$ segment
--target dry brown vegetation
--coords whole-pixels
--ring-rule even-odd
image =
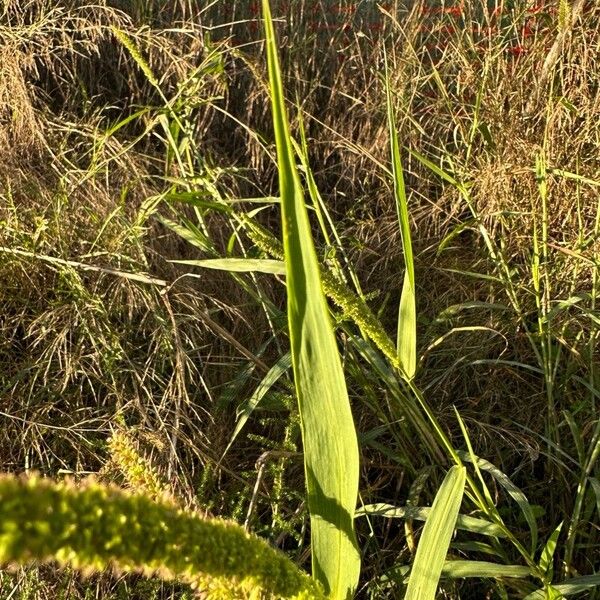
[[[302,563],[307,557],[297,417],[287,374],[272,386],[224,456],[241,411],[264,375],[287,351],[282,288],[268,276],[238,276],[175,264],[171,260],[259,253],[232,216],[168,200],[168,194],[195,193],[208,200],[267,197],[276,192],[273,146],[259,30],[254,35],[245,3],[219,1],[208,11],[195,2],[1,0],[0,11],[0,463],[11,472],[35,469],[54,476],[102,471],[106,478],[127,483],[105,443],[117,427],[187,504],[246,523]],[[598,262],[600,255],[600,5],[594,2],[550,2],[538,11],[528,1],[509,3],[500,17],[472,2],[459,14],[425,14],[423,2],[379,14],[380,29],[361,27],[314,30],[329,14],[299,0],[280,23],[288,99],[301,108],[314,178],[337,228],[341,244],[328,245],[315,223],[324,261],[345,260],[373,309],[392,332],[404,267],[388,162],[383,49],[387,49],[408,190],[416,262],[420,365],[416,381],[459,447],[464,444],[451,407],[456,406],[468,426],[476,452],[510,475],[539,509],[542,540],[565,518],[555,571],[565,576],[598,572],[598,487],[584,492],[574,531],[567,531],[578,502],[578,485],[597,474],[598,330]],[[363,502],[428,503],[439,475],[391,393],[349,343],[345,357],[358,428],[363,435]],[[186,590],[110,576],[87,582],[43,569],[1,575],[0,598],[182,597]],[[373,598],[397,597],[382,575],[412,553],[410,527],[373,521],[372,561],[364,568],[362,595]],[[481,598],[499,592],[500,584],[448,582],[444,598]],[[277,206],[265,204],[259,222],[277,232]],[[506,585],[510,597],[523,597],[519,588]],[[343,325],[344,345],[356,329]],[[127,34],[131,47],[115,36],[115,29]]]

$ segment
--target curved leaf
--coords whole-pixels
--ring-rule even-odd
[[[600,574],[595,575],[583,576],[570,579],[563,583],[554,585],[551,587],[564,596],[569,596],[593,589],[600,586]],[[546,590],[540,589],[526,596],[523,600],[547,600]]]
[[[358,517],[367,515],[374,516],[381,516],[389,518],[396,518],[411,519],[425,521],[429,518],[432,509],[429,507],[396,507],[392,505],[384,504],[372,504],[366,505],[356,511],[355,516]],[[496,524],[486,520],[466,515],[459,514],[456,519],[456,528],[478,534],[501,538],[506,538],[506,533],[503,528]]]

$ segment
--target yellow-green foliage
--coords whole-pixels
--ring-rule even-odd
[[[149,461],[139,454],[128,434],[123,431],[117,431],[111,437],[108,443],[111,460],[124,477],[129,487],[143,492],[153,499],[165,499],[171,495],[168,486],[161,481],[159,476]]]
[[[258,599],[274,598],[304,600],[324,598],[316,583],[281,553],[236,524],[218,519],[206,519],[165,502],[156,502],[142,494],[128,494],[116,488],[100,485],[91,480],[77,487],[71,482],[55,483],[35,476],[27,478],[5,475],[0,478],[0,563],[22,563],[53,560],[92,573],[112,566],[123,572],[139,572],[149,575],[155,574],[166,580],[179,580],[190,584],[207,598]]]

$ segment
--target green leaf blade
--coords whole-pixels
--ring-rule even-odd
[[[420,539],[410,577],[405,600],[434,600],[438,584],[445,562],[446,557],[462,500],[466,477],[466,471],[464,467],[455,466],[450,469],[437,493]]]
[[[295,163],[285,106],[274,32],[268,0],[263,0],[267,54],[274,127],[277,149],[288,298],[288,315],[293,369],[300,410],[311,529],[313,575],[323,586],[331,599],[350,600],[356,587],[360,569],[360,559],[353,527],[353,516],[357,499],[359,466],[358,445],[339,354],[322,287],[316,252],[311,235],[303,191]]]
[[[445,562],[442,571],[442,576],[452,578],[492,578],[496,579],[507,578],[525,578],[531,576],[530,568],[520,565],[507,565],[494,563],[485,561],[454,560]]]
[[[269,274],[285,275],[286,272],[284,263],[278,260],[264,259],[230,258],[222,258],[220,259],[182,260],[172,260],[168,262],[174,263],[230,272],[240,272],[244,273],[251,272],[257,272]]]
[[[410,380],[415,376],[417,362],[416,357],[417,334],[416,327],[416,300],[414,262],[410,229],[410,221],[400,151],[392,100],[392,96],[386,57],[385,85],[386,89],[387,113],[394,184],[394,195],[401,235],[405,267],[405,273],[399,307],[397,330],[397,348],[398,358],[405,374]]]
[[[553,585],[550,589],[561,594],[566,597],[588,591],[600,586],[600,575],[596,574],[577,577],[566,580],[564,583]],[[547,592],[549,588],[536,590],[527,596],[522,600],[547,600],[548,596]]]

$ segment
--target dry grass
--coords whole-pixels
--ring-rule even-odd
[[[254,464],[265,451],[297,450],[297,427],[283,383],[265,401],[265,409],[219,465],[233,427],[237,403],[250,394],[264,373],[247,359],[248,353],[271,366],[287,343],[251,297],[225,276],[211,272],[192,279],[164,259],[197,258],[199,253],[155,221],[154,197],[183,175],[200,187],[209,182],[226,197],[252,197],[272,193],[275,178],[263,64],[257,44],[241,45],[253,35],[248,22],[211,31],[213,39],[235,35],[215,45],[203,37],[212,21],[195,3],[77,2],[2,1],[0,8],[0,245],[38,256],[1,255],[0,300],[0,460],[9,471],[36,468],[49,473],[98,471],[106,460],[105,442],[115,421],[137,429],[165,474],[191,502],[195,497],[213,512],[245,520],[251,503],[253,523],[299,557],[303,557],[303,515],[297,493],[302,475],[295,460],[269,462],[253,505]],[[474,278],[466,272],[497,276],[499,266],[486,249],[464,197],[409,154],[404,154],[416,254],[420,350],[425,354],[419,382],[448,426],[453,422],[452,405],[460,406],[479,452],[513,472],[540,504],[545,498],[543,460],[547,397],[543,375],[518,365],[540,368],[525,329],[535,329],[538,312],[532,288],[532,231],[541,225],[542,204],[535,172],[536,156],[543,154],[548,167],[599,182],[600,104],[600,8],[592,4],[568,28],[555,13],[531,15],[524,4],[507,17],[504,37],[487,29],[498,25],[493,16],[466,12],[463,24],[456,15],[440,14],[423,17],[423,4],[417,2],[396,21],[381,15],[382,31],[354,28],[327,36],[304,26],[310,3],[303,1],[281,34],[287,36],[284,67],[289,100],[298,99],[303,110],[315,176],[360,280],[391,330],[403,272],[400,241],[387,167],[388,146],[382,73],[384,40],[388,47],[401,144],[429,158],[469,187],[473,211],[499,249],[514,278],[518,311],[510,304],[505,282]],[[582,378],[593,385],[595,376],[594,271],[589,261],[598,256],[597,215],[598,187],[557,172],[548,174],[546,280],[549,306],[579,294],[586,309],[560,312],[550,331],[564,359],[554,375],[556,411],[575,412],[586,442],[595,418]],[[116,42],[111,27],[126,31],[152,69],[173,112],[188,125],[193,161],[183,168],[167,156],[159,117],[165,102],[124,47]],[[369,448],[365,484],[373,499],[395,501],[408,488],[390,457]],[[394,421],[390,398],[381,399],[359,360],[348,358],[357,402],[370,399],[360,419],[363,430]],[[164,279],[168,288],[44,261],[44,256]],[[378,562],[365,577],[375,576],[406,547],[389,530],[383,538]],[[206,228],[217,250],[224,253],[234,228],[226,218],[210,216]],[[551,501],[567,514],[572,509],[575,479],[565,471]],[[223,72],[198,69],[215,46],[223,58]],[[279,308],[282,294],[264,278],[256,286]],[[576,453],[564,422],[558,432],[564,451]],[[543,65],[556,39],[563,40],[552,68]],[[231,21],[250,18],[241,3],[232,3]],[[108,135],[110,128],[141,108],[145,112]],[[441,240],[463,226],[442,253],[437,253]],[[443,310],[465,302],[478,303],[449,315]],[[274,209],[261,213],[264,224],[276,222]],[[275,500],[268,494],[273,483],[283,488]],[[416,473],[423,465],[416,459],[405,472]],[[160,441],[154,454],[147,434]],[[393,440],[398,456],[409,453]],[[179,212],[194,220],[193,209]]]

